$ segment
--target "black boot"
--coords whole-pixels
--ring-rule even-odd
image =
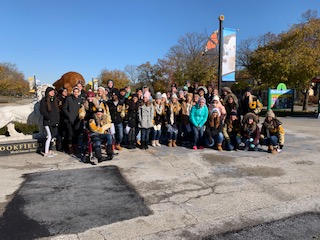
[[[102,156],[101,149],[96,149],[95,151],[95,155],[98,161],[98,163],[101,163],[104,159]]]
[[[113,158],[114,153],[113,150],[112,145],[107,145],[106,148],[107,158],[105,159],[106,161],[114,159]]]
[[[145,148],[143,149],[148,149],[148,143],[149,142],[145,141]]]
[[[132,145],[132,141],[128,141],[128,146],[127,147],[128,149],[132,149],[133,148]]]
[[[136,149],[136,145],[134,140],[132,141],[131,142],[132,149]]]
[[[145,143],[146,142],[142,141],[141,142],[140,148],[143,150],[145,149]]]

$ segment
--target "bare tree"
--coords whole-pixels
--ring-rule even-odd
[[[133,85],[136,85],[138,81],[139,71],[138,73],[137,66],[135,65],[126,65],[124,69],[125,72],[128,78]]]

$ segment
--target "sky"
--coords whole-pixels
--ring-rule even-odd
[[[103,69],[114,70],[123,70],[128,65],[138,65],[148,62],[154,64],[168,53],[169,49],[178,43],[178,39],[189,33],[205,33],[209,35],[219,27],[218,15],[226,16],[222,27],[238,29],[237,36],[237,44],[244,40],[257,37],[269,32],[277,34],[287,31],[291,25],[301,22],[301,15],[309,9],[318,11],[318,18],[320,14],[320,0],[195,0],[0,0],[0,63],[12,63],[23,73],[26,79],[35,75],[41,84],[47,83],[51,84],[62,76],[65,72],[76,71],[83,75],[86,81],[90,81],[94,77],[98,77]]]

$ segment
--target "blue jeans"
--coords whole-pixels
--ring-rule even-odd
[[[115,134],[116,144],[121,144],[121,143],[123,139],[123,133],[124,135],[123,128],[123,123],[118,123],[120,124],[114,124],[115,128]]]
[[[149,141],[150,129],[148,128],[140,128],[141,134],[141,141],[147,142]]]
[[[193,146],[202,146],[203,144],[204,127],[205,126],[197,127],[193,125],[192,124],[192,128],[194,136],[193,142]]]
[[[246,139],[248,138],[242,138],[242,142],[245,144],[245,148],[249,148],[252,149],[256,147],[258,147],[256,146],[259,145],[254,143],[254,139],[252,138]]]
[[[236,149],[237,149],[241,142],[241,137],[236,135],[229,135],[230,139],[230,141],[226,141],[226,149],[229,151]]]
[[[152,129],[152,140],[159,140],[161,135],[161,129],[159,130],[155,130],[153,127]]]
[[[264,138],[264,144],[268,146],[271,145],[276,146],[278,145],[278,141],[279,141],[277,136],[273,135],[274,136],[270,136],[270,138]]]
[[[104,134],[92,133],[91,136],[93,143],[93,147],[96,148],[100,148],[101,144],[101,142],[106,142],[107,145],[112,145],[112,138],[111,134]]]
[[[178,129],[176,124],[172,124],[174,125],[168,125],[168,130],[167,128],[168,135],[168,139],[171,140],[177,140],[178,133]]]
[[[219,132],[219,133],[213,136],[212,137],[212,142],[210,142],[208,138],[205,138],[205,142],[208,147],[212,147],[216,144],[214,143],[221,144],[224,138],[223,134],[221,133],[223,132]]]

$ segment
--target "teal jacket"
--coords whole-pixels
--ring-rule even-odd
[[[189,118],[192,124],[197,127],[201,127],[206,123],[208,116],[208,109],[206,105],[200,108],[198,103],[194,106],[193,106],[190,112]]]

